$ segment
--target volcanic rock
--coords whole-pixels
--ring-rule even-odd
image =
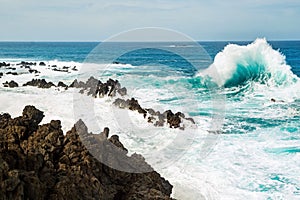
[[[60,81],[57,86],[60,87],[64,87],[64,88],[68,87],[66,84],[61,81]]]
[[[44,79],[32,79],[32,80],[22,85],[25,86],[34,86],[40,88],[49,88],[53,86],[55,86],[52,82],[48,82]]]
[[[16,83],[16,82],[12,80],[12,81],[9,82],[7,81],[4,83],[3,84],[4,87],[10,87],[11,88],[18,87],[18,83]]]
[[[172,190],[172,185],[151,168],[145,161],[141,155],[135,154],[127,157],[127,150],[119,140],[118,136],[114,135],[108,139],[98,140],[95,134],[88,133],[87,126],[80,120],[75,124],[73,128],[64,135],[62,130],[60,121],[54,120],[47,124],[39,125],[44,116],[42,112],[32,106],[26,106],[23,112],[22,116],[12,119],[9,114],[0,114],[0,200],[7,200],[24,199],[37,200],[46,199],[52,200],[61,199],[101,199],[112,200],[143,199],[163,199],[168,200]],[[104,129],[103,134],[108,135],[107,129]],[[140,169],[142,173],[133,173]]]
[[[0,69],[2,67],[6,67],[10,66],[10,63],[2,62],[0,62]]]
[[[37,64],[32,62],[21,61],[21,62],[16,65],[18,65],[27,66],[25,65],[30,66],[34,66]]]
[[[41,62],[40,61],[39,66],[45,66],[47,65],[43,62]]]
[[[8,72],[5,74],[10,75],[8,74],[14,75],[18,75],[18,73],[16,72]]]

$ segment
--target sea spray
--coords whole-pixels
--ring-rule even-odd
[[[216,56],[212,65],[206,70],[199,72],[196,76],[211,77],[219,87],[231,87],[243,85],[253,81],[263,84],[267,84],[271,87],[282,87],[296,83],[298,80],[297,76],[292,73],[291,68],[286,62],[285,56],[278,51],[273,49],[270,44],[267,43],[266,39],[256,39],[254,42],[245,46],[241,46],[236,44],[229,44],[220,52]]]

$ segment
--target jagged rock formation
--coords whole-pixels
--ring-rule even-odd
[[[3,67],[9,67],[10,65],[10,63],[2,62],[0,62],[0,68]]]
[[[32,80],[22,85],[25,86],[32,86],[40,88],[51,88],[52,86],[56,87],[55,86],[52,82],[48,82],[44,79],[32,79]]]
[[[87,95],[90,95],[94,97],[98,97],[111,96],[111,97],[116,96],[117,92],[118,93],[122,96],[126,95],[127,93],[127,91],[125,87],[122,88],[121,85],[118,80],[109,79],[106,83],[102,83],[100,80],[93,78],[95,77],[91,77],[85,82],[87,83],[80,81],[78,82],[76,78],[73,82],[74,83],[71,83],[69,87],[81,88],[83,89],[79,92],[81,93],[85,93],[83,92],[87,91]]]
[[[67,88],[68,86],[64,83],[61,81],[59,81],[57,86],[60,87],[62,87]]]
[[[26,106],[23,111],[22,116],[12,119],[9,114],[0,114],[0,200],[10,200],[21,199],[40,200],[45,199],[49,200],[76,199],[103,199],[108,200],[145,199],[170,199],[172,188],[169,182],[164,179],[156,172],[151,170],[146,173],[133,173],[117,170],[106,165],[96,159],[88,150],[93,149],[109,163],[125,167],[127,171],[139,169],[152,169],[144,160],[143,156],[135,154],[131,156],[127,156],[127,150],[119,140],[118,136],[113,136],[108,139],[109,129],[105,128],[101,134],[91,134],[87,132],[87,128],[82,121],[77,122],[73,128],[64,135],[61,129],[61,123],[57,120],[52,120],[49,124],[38,125],[44,117],[43,113],[32,106]],[[90,147],[88,149],[84,146],[82,140]]]
[[[127,109],[137,111],[141,114],[146,118],[148,123],[152,123],[156,126],[163,127],[166,123],[171,128],[178,128],[182,130],[185,128],[184,121],[195,125],[195,121],[191,118],[186,118],[184,114],[180,112],[174,113],[170,110],[165,111],[161,113],[150,108],[149,109],[143,108],[141,106],[136,99],[133,98],[125,100],[126,99],[116,98],[113,104],[118,107],[123,109]],[[80,81],[79,82],[76,78],[69,86],[61,81],[58,83],[57,87],[62,87],[66,89],[71,88],[79,88],[81,94],[86,94],[93,97],[97,98],[97,97],[101,98],[106,96],[115,97],[118,93],[121,97],[127,95],[127,90],[125,87],[121,87],[121,85],[118,80],[109,79],[104,83],[97,79],[91,76],[86,82]],[[33,86],[41,88],[45,88],[56,87],[55,83],[48,82],[44,79],[32,79],[32,80],[22,85],[25,86]],[[15,83],[4,83],[4,87],[16,87],[19,85]],[[23,64],[28,64],[28,63],[24,62]],[[30,63],[29,64],[34,65],[34,63]]]
[[[194,120],[191,118],[185,118],[184,114],[180,112],[175,113],[175,114],[170,110],[164,111],[166,112],[160,113],[159,111],[155,111],[152,109],[145,109],[141,107],[137,100],[133,98],[125,100],[123,99],[117,98],[114,102],[113,104],[118,107],[122,109],[127,109],[135,111],[136,110],[146,118],[148,123],[152,123],[156,126],[162,126],[166,123],[168,124],[170,128],[179,128],[183,130],[184,128],[184,124],[182,124],[183,120],[185,120],[189,121],[193,124],[195,124]]]

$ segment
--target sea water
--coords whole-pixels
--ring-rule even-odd
[[[143,107],[162,111],[170,109],[174,112],[180,111],[195,119],[196,125],[187,126],[185,131],[164,127],[158,128],[146,122],[138,113],[125,111],[129,120],[119,119],[124,114],[112,106],[113,99],[107,97],[94,99],[84,95],[79,99],[74,98],[74,94],[79,94],[77,89],[65,90],[61,88],[42,89],[31,87],[5,88],[1,84],[0,91],[1,113],[8,112],[14,117],[20,115],[25,105],[31,104],[45,112],[44,124],[53,119],[61,119],[64,132],[69,130],[79,118],[83,118],[92,132],[99,133],[106,125],[111,129],[111,133],[117,133],[121,140],[131,153],[141,153],[153,167],[174,186],[172,197],[181,199],[300,199],[300,89],[300,41],[284,41],[268,42],[264,39],[258,39],[252,42],[199,42],[208,54],[199,55],[194,44],[172,43],[159,43],[154,46],[162,48],[149,48],[134,50],[115,58],[113,63],[108,59],[100,59],[92,51],[99,43],[0,42],[0,60],[16,64],[22,61],[45,62],[46,66],[31,66],[42,73],[32,75],[17,67],[18,76],[6,75],[0,79],[1,83],[14,80],[21,85],[33,78],[44,78],[57,84],[59,80],[69,84],[76,78],[87,78],[91,75],[104,81],[109,78],[118,79],[128,90],[128,98],[135,97]],[[113,43],[101,52],[101,58],[109,58],[117,52],[128,48],[132,43]],[[77,100],[91,103],[93,112],[89,112],[75,113]],[[59,68],[76,66],[79,71],[59,72],[51,70],[54,64]],[[187,60],[174,53],[174,49],[187,55]],[[85,69],[92,69],[90,73],[85,73]],[[3,67],[0,72],[8,72]]]

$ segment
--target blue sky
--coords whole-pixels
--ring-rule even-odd
[[[269,40],[279,40],[300,39],[300,0],[229,0],[225,1],[217,0],[153,0],[149,1],[143,0],[117,0],[113,1],[93,0],[53,0],[49,1],[37,0],[0,0],[1,9],[0,16],[1,27],[0,36],[0,41],[100,41],[120,32],[135,28],[148,27],[162,27],[175,30],[186,34],[196,40],[253,40],[258,37],[265,37]]]

